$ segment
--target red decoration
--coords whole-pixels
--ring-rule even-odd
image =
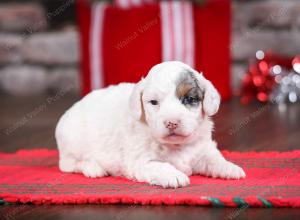
[[[280,55],[270,52],[257,51],[255,61],[250,63],[249,68],[242,82],[241,99],[241,104],[246,104],[250,102],[255,99],[261,102],[266,102],[270,100],[270,96],[275,84],[275,77],[272,73],[272,68],[277,65],[286,69],[291,69],[294,63],[299,62],[299,57],[293,58]]]
[[[199,71],[203,71],[205,77],[212,81],[220,93],[223,99],[229,98],[231,94],[230,87],[230,74],[229,70],[230,60],[229,42],[230,38],[230,0],[214,0],[206,1],[203,5],[193,4],[188,1],[158,1],[154,3],[127,8],[125,9],[113,4],[99,3],[92,5],[86,0],[80,0],[77,5],[81,42],[81,55],[82,94],[84,95],[94,89],[122,82],[136,82],[149,71],[152,66],[166,60],[179,60],[185,62],[187,54],[192,54],[190,61],[193,67]],[[182,12],[165,14],[173,25],[169,32],[183,33],[183,39],[175,38],[168,40],[164,43],[163,33],[165,32],[162,9],[162,4],[168,5],[167,8],[172,8],[172,2],[177,5]],[[170,46],[171,54],[176,54],[176,47],[180,40],[183,42],[182,57],[175,56],[167,58],[164,57],[165,43],[176,46]],[[102,12],[95,16],[95,8],[102,4],[106,4]],[[92,36],[96,30],[100,33],[96,38],[98,42],[91,40]],[[190,4],[191,13],[183,13],[187,4]],[[188,16],[192,19],[192,24],[184,25]],[[178,31],[174,26],[182,22],[182,30]],[[178,13],[183,15],[179,22],[174,20]],[[100,72],[94,70],[95,65],[101,64]],[[189,30],[192,36],[184,35]],[[94,49],[99,51],[93,54]],[[194,45],[188,49],[189,44]],[[184,37],[190,37],[190,40]]]

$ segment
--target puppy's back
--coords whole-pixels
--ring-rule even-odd
[[[129,103],[128,105],[129,98],[135,84],[125,83],[121,83],[121,84],[103,89],[96,90],[90,93],[76,103],[68,110],[64,114],[59,121],[56,128],[55,134],[59,150],[63,151],[67,151],[72,154],[81,154],[87,149],[94,148],[93,143],[97,143],[106,145],[107,137],[113,138],[118,135],[118,131],[125,127],[130,117],[129,112]]]

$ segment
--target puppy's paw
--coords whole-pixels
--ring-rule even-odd
[[[158,169],[156,174],[152,174],[149,179],[149,183],[152,185],[157,185],[161,186],[165,188],[174,188],[183,187],[189,185],[190,183],[189,177],[183,173],[179,171],[174,168],[170,169],[162,169],[160,172]]]
[[[78,172],[77,167],[77,161],[73,158],[72,157],[60,156],[59,165],[60,170],[63,172]]]
[[[100,166],[94,161],[84,161],[80,163],[80,168],[84,176],[92,178],[101,177],[105,176],[106,174],[103,168]]]
[[[226,161],[226,163],[221,166],[215,173],[213,170],[212,175],[214,177],[218,177],[228,179],[238,179],[245,178],[246,176],[246,175],[242,168],[230,162]]]

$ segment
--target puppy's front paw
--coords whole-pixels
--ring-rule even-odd
[[[106,174],[102,167],[98,165],[95,161],[85,161],[80,163],[80,168],[84,176],[92,178],[101,177],[106,175]]]
[[[246,176],[246,175],[242,168],[230,162],[226,161],[226,163],[221,166],[217,171],[212,173],[213,177],[219,177],[229,179],[238,179],[245,178]]]
[[[149,183],[152,185],[159,185],[165,188],[174,188],[183,187],[189,185],[190,183],[189,177],[183,173],[179,171],[174,168],[168,168],[170,169],[165,168],[167,169],[157,170],[157,173],[154,173],[150,174],[149,179]]]

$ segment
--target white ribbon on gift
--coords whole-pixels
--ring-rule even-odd
[[[181,61],[189,65],[193,68],[195,68],[195,52],[194,28],[193,5],[192,1],[159,1],[160,12],[162,43],[162,61],[167,61],[176,60]],[[92,89],[98,89],[103,87],[103,71],[102,52],[101,47],[103,31],[103,23],[105,14],[104,11],[110,5],[106,2],[97,2],[92,7],[90,38],[90,53],[91,83]],[[115,0],[115,4],[123,8],[128,8],[152,3],[158,0]]]

